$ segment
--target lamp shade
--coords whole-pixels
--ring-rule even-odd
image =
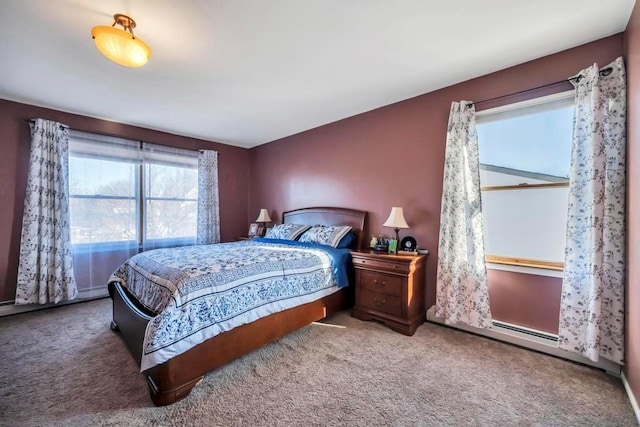
[[[269,215],[268,210],[263,208],[264,209],[261,209],[258,217],[256,220],[256,222],[270,222],[272,221]]]
[[[406,221],[403,214],[403,207],[392,207],[391,212],[386,222],[382,225],[386,227],[399,228],[410,228]]]
[[[126,15],[120,14],[114,15],[114,22],[113,26],[96,26],[91,30],[92,36],[99,51],[106,57],[112,61],[124,66],[131,67],[139,67],[146,64],[151,55],[151,50],[144,42],[133,34],[133,29],[136,25],[135,21]],[[116,24],[122,26],[124,30],[115,27]]]

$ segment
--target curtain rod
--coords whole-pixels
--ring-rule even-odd
[[[69,127],[68,125],[60,124],[61,128],[64,129],[69,129]],[[35,119],[28,119],[27,121],[32,124],[35,123]],[[202,149],[201,149],[196,151],[203,152],[206,150]],[[220,156],[220,152],[217,152],[217,155]],[[138,142],[142,142],[144,141],[140,141]],[[171,147],[173,146],[168,146]]]
[[[68,125],[60,124],[61,129],[69,129],[69,126]],[[27,121],[32,124],[34,124],[35,123],[35,119],[28,119]]]
[[[574,81],[577,83],[583,78],[582,74],[577,76],[562,80],[547,84],[532,88],[491,98],[475,102],[471,102],[466,106],[476,105],[508,97],[526,93],[533,91],[538,90],[549,87],[568,82]],[[612,67],[607,67],[599,71],[600,76],[604,77],[609,75],[613,71]]]

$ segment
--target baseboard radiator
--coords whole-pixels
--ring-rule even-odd
[[[558,343],[558,336],[556,335],[537,330],[524,327],[508,323],[494,320],[492,323],[492,329],[500,333],[520,337],[553,347],[557,347]]]
[[[80,290],[76,299],[71,301],[62,302],[57,304],[50,303],[41,305],[35,304],[20,305],[18,306],[14,305],[14,301],[0,302],[0,317],[8,316],[18,314],[56,307],[107,297],[108,295],[107,287],[105,285],[104,287],[86,290]]]
[[[493,321],[491,327],[486,329],[476,328],[464,324],[454,325],[446,325],[462,330],[520,346],[551,355],[598,368],[607,371],[610,375],[620,376],[622,366],[602,358],[599,362],[594,362],[578,354],[569,352],[558,348],[558,336],[556,335],[500,321]],[[445,324],[441,319],[435,317],[435,306],[432,306],[427,312],[427,320],[434,323]]]

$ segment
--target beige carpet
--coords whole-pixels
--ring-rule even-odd
[[[109,330],[110,300],[105,299],[0,319],[0,423],[7,425],[185,425],[208,426],[262,425],[435,426],[441,425],[610,426],[636,425],[635,417],[620,380],[597,370],[433,324],[422,325],[412,338],[400,335],[374,322],[362,322],[352,318],[345,311],[327,320],[329,324],[341,326],[312,325],[209,374],[187,399],[169,407],[157,408],[152,406],[145,383],[119,336]]]

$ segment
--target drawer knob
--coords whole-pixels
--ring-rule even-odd
[[[381,306],[385,304],[386,302],[387,301],[383,299],[381,300],[377,299],[379,298],[374,298],[374,302],[376,306]]]
[[[374,284],[379,287],[383,287],[387,284],[385,283],[387,282],[383,281],[381,283],[376,279],[374,279]]]

